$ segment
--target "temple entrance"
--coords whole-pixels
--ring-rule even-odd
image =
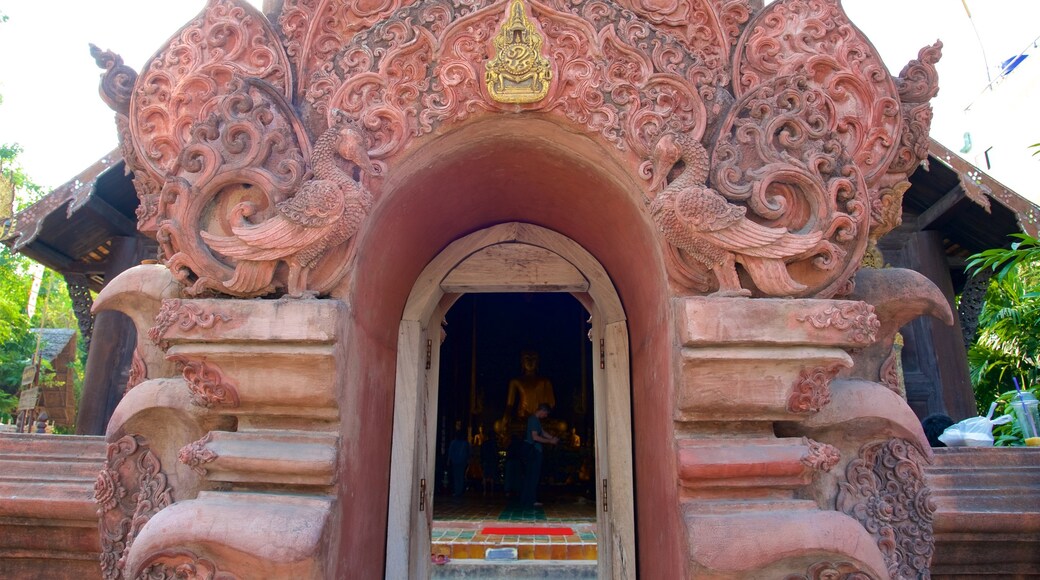
[[[457,429],[468,440],[475,435],[490,438],[485,421],[507,447],[493,484],[506,486],[505,462],[520,401],[516,392],[510,405],[510,377],[521,375],[520,352],[543,333],[563,334],[562,340],[578,351],[571,369],[549,378],[561,386],[556,407],[567,407],[549,428],[562,429],[565,420],[572,457],[547,456],[546,476],[541,479],[545,497],[572,507],[591,504],[592,509],[578,507],[588,524],[595,522],[596,549],[594,575],[601,578],[635,577],[629,351],[627,326],[618,296],[601,265],[573,241],[541,227],[511,222],[483,230],[454,242],[429,263],[414,286],[400,326],[395,398],[386,566],[387,578],[428,578],[433,571],[433,529],[452,504],[463,505],[467,491],[483,494],[483,482],[474,490],[476,468],[465,479],[461,499],[436,494],[446,469],[438,461]],[[548,331],[531,324],[531,334],[500,338],[518,343],[488,357],[501,357],[501,378],[485,377],[473,365],[473,335],[473,310],[497,304],[491,307],[503,316],[521,314],[521,305],[529,305],[528,313],[562,308],[563,313]],[[469,340],[441,348],[442,324],[448,322],[447,334],[469,335]],[[592,481],[582,484],[583,446],[589,462],[583,475]],[[585,370],[584,413],[576,413],[582,408],[581,369]],[[551,357],[544,355],[546,365],[566,364],[566,358],[556,361]],[[539,518],[540,513],[516,514],[518,520]],[[508,503],[502,503],[496,518],[508,511]],[[536,371],[548,375],[548,367]],[[469,347],[468,356],[458,355]]]
[[[589,313],[572,295],[561,293],[496,293],[463,295],[446,314],[440,360],[436,452],[436,482],[433,504],[432,556],[435,563],[450,559],[485,560],[490,552],[508,559],[584,562],[597,559],[596,516],[596,442]],[[525,439],[526,422],[542,403],[552,408],[550,415],[540,421],[546,433],[558,442],[544,445],[535,467]],[[527,483],[538,494],[525,501],[523,486]],[[528,480],[528,469],[539,469],[537,479]]]

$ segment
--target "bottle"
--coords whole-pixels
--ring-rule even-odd
[[[1038,413],[1038,405],[1040,402],[1031,392],[1022,390],[1018,392],[1011,397],[1010,403],[1015,412],[1016,418],[1022,433],[1026,446],[1036,447],[1040,446],[1040,413]]]

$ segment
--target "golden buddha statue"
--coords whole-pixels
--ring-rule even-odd
[[[521,356],[522,375],[509,380],[506,409],[500,422],[496,422],[496,431],[504,435],[509,429],[510,425],[517,425],[521,431],[527,419],[543,403],[555,408],[556,401],[552,383],[549,379],[538,374],[539,354],[533,351],[522,351]],[[563,433],[566,429],[566,422],[554,419],[547,419],[543,421],[546,432]]]

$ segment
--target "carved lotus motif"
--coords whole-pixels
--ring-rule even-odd
[[[99,506],[100,511],[104,512],[113,509],[126,495],[126,491],[119,482],[117,477],[114,473],[107,469],[103,469],[99,474],[94,486],[94,497],[95,501]]]

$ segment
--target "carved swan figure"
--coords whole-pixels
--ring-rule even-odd
[[[713,296],[749,296],[751,291],[742,287],[735,265],[740,262],[761,291],[771,296],[790,296],[803,290],[807,287],[792,279],[787,271],[785,259],[805,254],[816,248],[822,238],[822,233],[796,234],[784,228],[767,227],[750,220],[745,216],[747,208],[731,204],[714,190],[706,186],[709,167],[709,154],[698,141],[686,135],[665,134],[658,141],[652,154],[654,179],[650,187],[650,214],[667,241],[710,269],[718,279],[719,289]],[[671,169],[681,160],[686,164],[679,176],[655,195]]]
[[[287,283],[288,296],[297,298],[316,294],[307,290],[308,273],[328,250],[345,242],[356,234],[372,206],[372,196],[359,179],[355,179],[337,166],[333,157],[336,153],[356,165],[361,171],[371,173],[373,169],[367,153],[367,140],[361,130],[337,111],[338,120],[318,138],[311,158],[314,177],[303,184],[294,196],[277,204],[278,213],[263,222],[254,224],[246,220],[258,210],[253,202],[238,203],[232,211],[232,236],[221,236],[202,231],[201,235],[212,250],[237,261],[234,276],[223,285],[239,294],[262,293],[270,291],[276,265],[284,261],[289,267]]]

